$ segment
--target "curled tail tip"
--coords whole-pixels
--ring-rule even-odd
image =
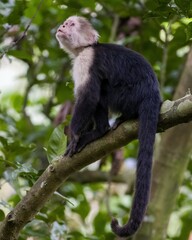
[[[139,220],[139,222],[135,222],[131,221],[126,224],[125,225],[121,227],[119,224],[117,219],[113,218],[112,217],[111,226],[112,230],[117,236],[122,237],[129,237],[135,234],[139,228],[141,223]]]
[[[122,232],[122,231],[117,219],[116,218],[112,218],[111,222],[111,226],[112,230],[116,235],[121,237],[122,235],[121,236]]]
[[[111,227],[114,232],[115,232],[115,231],[119,225],[118,220],[116,218],[112,218],[111,223]]]

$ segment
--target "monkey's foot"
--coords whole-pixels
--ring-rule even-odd
[[[65,150],[64,156],[67,156],[72,157],[77,151],[77,141],[76,140],[72,140],[67,147],[66,152]]]
[[[123,122],[121,119],[116,119],[116,120],[112,126],[111,129],[114,130]]]
[[[121,116],[117,118],[111,128],[113,130],[115,130],[121,123],[125,122],[128,118],[125,117],[125,116]]]

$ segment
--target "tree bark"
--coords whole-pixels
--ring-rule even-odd
[[[167,229],[168,224],[170,215],[174,208],[174,206],[184,175],[186,169],[189,161],[189,156],[191,152],[192,134],[192,123],[187,124],[182,124],[166,131],[162,136],[160,144],[157,150],[157,154],[155,156],[153,171],[152,183],[151,196],[150,202],[147,213],[146,221],[143,222],[142,226],[138,232],[133,239],[136,240],[162,240],[166,239]],[[182,96],[188,89],[192,88],[192,49],[188,55],[184,70],[182,75],[178,86],[174,95],[174,100]]]
[[[137,138],[138,126],[138,121],[131,121],[121,124],[115,131],[111,131],[102,138],[90,144],[79,153],[75,155],[71,158],[62,156],[51,163],[26,195],[8,215],[0,225],[0,240],[14,240],[18,239],[20,230],[30,221],[34,218],[35,214],[43,207],[45,203],[62,183],[65,180],[72,174],[86,166],[94,162],[113,150],[123,146]],[[164,131],[169,128],[183,122],[188,122],[192,120],[192,94],[187,94],[186,96],[173,102],[167,101],[163,104],[158,127],[158,131]]]

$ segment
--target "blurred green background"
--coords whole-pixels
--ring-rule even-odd
[[[100,1],[48,0],[44,1],[36,0],[1,0],[0,5],[0,222],[4,219],[5,215],[14,207],[55,156],[63,153],[66,145],[66,137],[63,132],[63,128],[69,124],[73,102],[73,84],[70,73],[71,62],[67,54],[61,50],[55,36],[57,27],[68,17],[72,15],[80,15],[88,18],[100,34],[100,42],[113,42],[133,49],[139,52],[147,58],[151,64],[158,77],[163,100],[172,99],[182,80],[182,75],[187,64],[192,65],[192,58],[189,57],[192,37],[192,2],[188,0],[132,0],[126,1],[120,0]],[[130,208],[133,191],[134,175],[138,144],[136,140],[134,142],[108,156],[101,161],[86,169],[86,173],[93,182],[83,181],[83,173],[76,178],[72,178],[62,186],[38,214],[22,231],[19,239],[81,239],[116,239],[110,228],[110,213],[121,218],[126,222]],[[171,190],[169,195],[170,203],[174,197],[174,202],[165,221],[157,216],[154,221],[158,221],[163,227],[150,226],[150,231],[145,231],[145,237],[137,236],[133,239],[189,240],[192,229],[192,172],[191,151],[188,147],[184,156],[176,152],[184,166],[179,177],[179,182],[173,191],[178,193],[173,197]],[[108,192],[108,176],[101,181],[98,175],[103,173],[117,174],[121,176],[120,183],[112,184],[110,194]],[[169,182],[162,174],[160,178],[164,186],[175,182],[178,177],[170,177]],[[163,152],[160,143],[163,137],[159,134],[156,149]],[[159,211],[167,210],[165,204],[157,203]],[[169,167],[178,172],[177,161]],[[191,140],[192,132],[192,125],[190,124],[187,131]],[[188,78],[186,88],[192,87],[192,79]],[[186,138],[181,138],[182,144],[187,145]]]

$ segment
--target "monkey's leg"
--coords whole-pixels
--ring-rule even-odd
[[[80,138],[78,144],[77,142],[77,147],[76,151],[79,152],[89,143],[101,137],[107,133],[110,129],[110,126],[108,120],[108,107],[104,99],[101,99],[100,103],[98,105],[94,116],[95,122],[96,127],[95,130],[90,131],[86,133]]]
[[[74,137],[74,135],[72,140],[71,138],[71,140],[67,146],[67,147],[66,151],[64,155],[67,156],[65,155],[70,155],[70,151],[72,151],[76,152],[77,144],[79,140],[78,136],[75,141]],[[87,124],[87,125],[83,131],[82,135],[83,134],[84,134],[93,130],[94,128],[94,121],[91,119]]]
[[[121,115],[123,116],[121,116],[117,118],[112,126],[113,131],[114,130],[122,123],[129,119],[127,116]]]
[[[94,124],[93,121],[89,121],[91,122],[87,122],[87,123],[82,130],[78,136],[78,134],[74,134],[73,130],[72,132],[73,126],[71,129],[71,139],[69,144],[68,145],[64,155],[67,156],[67,155],[71,157],[77,152],[77,147],[79,142],[81,138],[81,136],[82,136],[88,132],[86,131],[92,131],[93,129]]]
[[[117,118],[112,126],[113,131],[114,130],[122,123],[128,120],[135,119],[139,116],[136,115],[136,111],[132,111],[130,112],[129,110],[129,113],[124,113],[119,117]]]
[[[63,155],[69,155],[70,157],[77,152],[77,145],[81,136],[84,134],[90,122],[94,117],[97,106],[99,101],[100,95],[100,86],[101,85],[92,83],[94,85],[91,85],[91,81],[89,85],[88,85],[80,92],[78,97],[77,97],[73,115],[71,122],[70,129],[71,127],[71,141],[67,148],[65,154]]]
[[[97,130],[94,130],[85,134],[82,138],[80,138],[79,142],[78,142],[76,147],[76,151],[79,152],[88,144],[99,138],[100,138],[107,133],[107,131],[105,132],[101,132],[96,129]]]

